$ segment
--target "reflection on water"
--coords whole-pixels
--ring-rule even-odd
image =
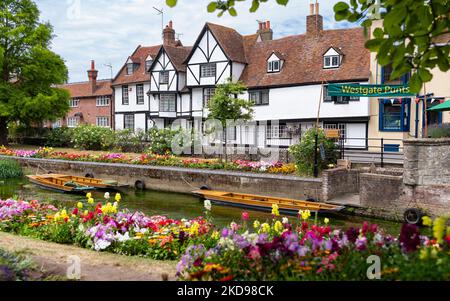
[[[204,214],[203,202],[199,198],[190,195],[155,191],[137,191],[129,189],[121,191],[122,197],[122,201],[121,205],[132,210],[138,210],[150,215],[163,215],[175,219],[180,219],[185,218],[189,219],[198,217]],[[0,182],[0,198],[4,199],[14,197],[29,200],[33,199],[70,206],[85,198],[81,195],[69,195],[42,189],[28,182],[28,179],[15,179]],[[212,206],[212,216],[215,224],[219,226],[224,226],[233,221],[239,222],[241,219],[242,209],[229,207],[216,206]],[[360,227],[363,221],[369,219],[350,216],[336,216],[332,215],[330,219],[333,226],[342,227]],[[369,222],[378,224],[388,232],[394,234],[399,233],[400,225],[397,223],[380,220],[370,219]],[[267,221],[271,219],[271,215],[267,213],[254,211],[249,211],[251,220]],[[103,200],[104,191],[102,192],[93,192],[93,197],[100,202]],[[112,191],[111,195],[112,199],[114,195]],[[326,216],[319,216],[322,219]]]

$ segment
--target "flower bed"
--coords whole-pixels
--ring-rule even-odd
[[[101,154],[85,153],[72,153],[55,151],[51,148],[40,148],[37,150],[13,150],[2,146],[0,149],[0,155],[13,156],[27,158],[37,158],[56,159],[72,161],[80,161],[110,163],[117,163],[141,165],[166,166],[190,168],[230,170],[279,174],[294,174],[296,170],[295,164],[285,164],[278,162],[254,162],[241,160],[225,163],[217,159],[187,159],[170,155],[144,154],[137,157],[131,157],[124,154],[116,153]]]
[[[404,225],[398,238],[384,234],[378,226],[366,223],[359,229],[351,228],[344,231],[332,228],[327,225],[328,219],[323,226],[308,223],[309,212],[300,212],[303,222],[291,223],[285,218],[281,220],[275,217],[271,224],[255,222],[253,226],[254,232],[247,228],[248,213],[243,215],[243,225],[232,224],[220,233],[213,234],[217,240],[217,244],[211,248],[203,244],[193,245],[187,249],[177,267],[179,279],[190,280],[253,280],[369,280],[368,275],[372,275],[372,279],[391,280],[450,280],[450,228],[444,229],[448,218],[438,218],[433,224],[433,235],[421,234],[418,227],[413,225]],[[381,263],[379,271],[375,268],[371,269],[376,262]],[[427,227],[424,232],[432,232]],[[274,208],[275,216],[279,210]]]
[[[74,244],[82,247],[89,248],[99,251],[107,251],[127,255],[139,255],[157,259],[177,259],[185,250],[189,244],[209,240],[205,236],[210,230],[211,224],[201,217],[194,220],[174,220],[161,216],[148,216],[139,212],[131,212],[127,210],[119,210],[120,194],[116,195],[114,203],[109,202],[105,204],[95,203],[88,193],[86,201],[77,203],[76,208],[71,209],[57,208],[53,206],[35,201],[28,202],[19,200],[0,200],[0,230],[26,236],[30,236],[49,241],[66,244]],[[105,194],[105,198],[109,199],[109,195]]]

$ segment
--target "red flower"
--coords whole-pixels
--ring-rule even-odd
[[[74,215],[78,215],[79,211],[78,212],[78,208],[75,208],[72,213]]]
[[[249,213],[247,212],[243,212],[242,214],[242,218],[244,221],[248,221],[249,219]]]
[[[233,276],[229,275],[231,276],[222,277],[224,278],[219,279],[219,282],[228,282],[233,280]]]

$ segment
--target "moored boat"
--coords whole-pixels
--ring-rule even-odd
[[[345,208],[344,206],[308,201],[274,197],[263,196],[230,192],[209,190],[199,190],[192,193],[217,204],[263,211],[271,211],[274,204],[275,204],[279,207],[279,211],[285,214],[292,215],[297,215],[300,210],[308,210],[312,212],[325,213],[335,213],[339,212]]]
[[[68,193],[83,193],[89,191],[95,190],[96,188],[91,186],[83,185],[69,180],[69,181],[63,178],[54,177],[53,175],[31,175],[27,176],[30,181],[35,184],[44,188],[54,190],[59,192]]]

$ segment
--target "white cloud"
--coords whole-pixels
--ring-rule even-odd
[[[206,6],[209,0],[179,0],[179,4],[174,8],[167,7],[164,0],[65,0],[61,1],[47,0],[36,0],[42,14],[42,20],[49,21],[53,25],[56,36],[52,44],[53,50],[62,56],[66,61],[69,68],[71,81],[83,81],[87,79],[86,71],[90,64],[91,59],[95,59],[102,78],[110,78],[110,70],[104,64],[113,63],[114,73],[118,71],[127,58],[138,45],[155,45],[161,43],[161,18],[152,7],[163,8],[165,25],[169,20],[173,20],[176,31],[181,34],[181,40],[186,45],[192,45],[206,21],[220,24],[234,28],[243,34],[251,34],[257,31],[257,20],[271,20],[272,25],[276,38],[288,35],[303,33],[305,29],[310,0],[291,0],[287,7],[278,6],[273,0],[261,5],[259,11],[255,13],[249,13],[250,0],[238,4],[239,17],[233,17],[226,15],[220,18],[206,12]],[[324,17],[324,27],[329,29],[349,26],[345,23],[335,23],[333,15],[333,6],[338,0],[321,1],[321,13]]]

